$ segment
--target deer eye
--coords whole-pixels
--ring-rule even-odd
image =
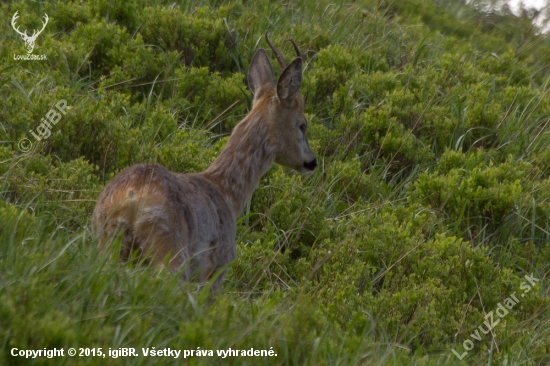
[[[301,124],[300,127],[299,127],[301,131],[305,133],[306,129],[306,125],[305,124]]]

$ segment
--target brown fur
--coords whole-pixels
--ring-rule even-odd
[[[304,127],[307,123],[303,110],[303,100],[299,92],[301,82],[302,60],[298,57],[284,70],[276,87],[271,65],[264,50],[260,49],[253,58],[248,77],[249,85],[255,94],[252,111],[236,126],[225,148],[213,164],[202,173],[183,174],[173,173],[158,164],[139,164],[123,170],[102,191],[92,217],[92,229],[99,237],[99,244],[104,252],[116,236],[122,234],[121,257],[126,261],[132,252],[137,251],[146,259],[156,264],[166,263],[171,271],[182,271],[183,279],[205,282],[217,272],[222,271],[211,287],[214,291],[219,290],[228,265],[236,256],[235,238],[236,230],[236,220],[241,214],[261,178],[274,162],[290,167],[301,172],[312,171],[316,165],[316,160],[308,145]]]

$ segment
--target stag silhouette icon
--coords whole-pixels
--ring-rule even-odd
[[[25,43],[25,48],[28,54],[32,53],[34,48],[37,37],[39,36],[46,26],[48,22],[49,18],[47,14],[43,15],[45,20],[43,23],[42,29],[38,30],[34,30],[32,35],[28,36],[26,28],[24,32],[19,31],[19,27],[17,27],[15,23],[18,17],[19,18],[17,10],[12,18],[12,22],[11,23],[14,30],[20,35],[21,35]]]

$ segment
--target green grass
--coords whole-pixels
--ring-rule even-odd
[[[548,275],[550,268],[550,146],[547,138],[550,112],[550,38],[536,34],[526,13],[519,18],[507,13],[483,13],[457,2],[406,1],[310,1],[284,2],[254,1],[103,1],[95,2],[3,2],[0,17],[8,20],[17,9],[23,26],[33,30],[44,12],[51,18],[33,53],[48,55],[47,61],[15,61],[12,56],[26,51],[8,21],[0,24],[0,273],[0,364],[237,364],[322,365],[547,365],[550,361],[550,311]],[[162,269],[121,263],[115,255],[101,256],[89,228],[90,216],[101,188],[119,171],[135,163],[155,161],[177,172],[202,171],[221,151],[233,126],[250,110],[251,96],[244,80],[251,58],[258,47],[267,47],[262,37],[265,30],[289,60],[294,54],[287,37],[292,36],[307,54],[303,92],[308,98],[309,141],[320,163],[318,171],[305,177],[276,166],[264,177],[238,224],[238,258],[231,266],[222,291],[212,297],[207,288],[184,283]],[[169,348],[183,351],[179,360],[167,357],[75,357],[26,359],[11,356],[11,349],[71,348],[117,348]],[[540,280],[490,333],[471,338],[488,314],[513,293],[522,293],[521,284],[531,274]],[[42,118],[62,98],[72,107],[42,142],[31,140]],[[217,350],[271,350],[277,357],[217,357]],[[184,351],[211,350],[214,357],[191,356],[183,360]],[[22,154],[17,145],[23,137],[33,141],[33,150]],[[462,353],[469,339],[475,346],[461,362],[452,352]]]

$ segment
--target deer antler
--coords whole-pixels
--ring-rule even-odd
[[[32,37],[35,38],[43,31],[48,23],[49,19],[48,15],[45,12],[44,19],[45,17],[45,22],[43,22],[43,26],[41,30],[39,31],[35,30]]]
[[[265,35],[265,37],[268,44],[272,50],[274,52],[279,63],[281,68],[281,71],[285,69],[286,68],[286,64],[284,60],[284,58],[280,51],[272,44],[268,37],[268,33],[266,30]],[[305,54],[301,52],[298,45],[297,44],[291,36],[290,38],[286,39],[291,42],[296,52],[297,56],[298,57],[302,58],[303,61],[305,61]]]
[[[279,50],[271,43],[268,37],[268,33],[266,30],[265,35],[265,37],[268,44],[272,50],[274,52],[279,63],[282,71],[286,68],[286,64],[284,60],[283,56]]]
[[[287,40],[291,42],[296,52],[297,56],[298,57],[302,58],[302,59],[305,63],[305,54],[302,53],[299,48],[297,44],[292,37],[291,37]]]
[[[12,18],[12,20],[11,24],[14,30],[19,34],[24,37],[28,37],[28,36],[26,32],[28,31],[26,29],[24,34],[20,31],[18,26],[17,28],[15,22],[18,17],[19,19],[18,12],[19,11],[16,11]]]

